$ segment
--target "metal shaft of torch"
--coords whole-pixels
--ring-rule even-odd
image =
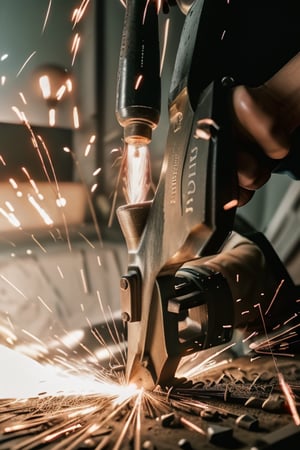
[[[160,113],[161,90],[160,81],[160,58],[158,28],[158,18],[156,2],[152,0],[127,0],[119,63],[116,103],[116,115],[120,124],[124,129],[124,139],[127,144],[141,145],[148,144],[152,137],[152,131],[158,124]]]

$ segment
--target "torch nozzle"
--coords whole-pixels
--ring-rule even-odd
[[[152,134],[153,124],[137,119],[131,120],[126,124],[124,124],[124,140],[127,144],[140,146],[143,145],[147,145],[151,142],[152,138]]]
[[[147,0],[127,0],[119,62],[118,80],[116,100],[116,118],[124,129],[124,139],[127,144],[147,145],[151,141],[152,131],[158,124],[160,113],[161,90],[160,81],[160,57],[157,9],[155,3]]]

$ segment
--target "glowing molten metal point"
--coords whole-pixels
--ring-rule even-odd
[[[149,150],[148,146],[144,145],[136,145],[128,144],[127,149],[127,163],[125,179],[125,196],[129,204],[130,203],[137,203],[145,201],[147,197],[151,184],[151,174]]]

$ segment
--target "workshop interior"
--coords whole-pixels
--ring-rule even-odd
[[[214,26],[205,22],[210,13],[207,0],[161,2],[157,0],[0,0],[0,304],[0,450],[58,449],[224,449],[262,449],[298,448],[300,432],[299,399],[300,393],[299,324],[300,182],[288,173],[275,173],[245,206],[235,207],[231,153],[227,155],[229,113],[220,107],[224,94],[219,84],[194,81],[194,72],[205,80],[215,56],[200,33],[214,33]],[[193,56],[204,55],[200,72]],[[146,71],[139,79],[137,64]],[[230,0],[224,0],[223,8],[229,7]]]

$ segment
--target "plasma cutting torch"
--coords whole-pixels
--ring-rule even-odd
[[[118,207],[117,215],[128,247],[128,273],[121,278],[121,299],[122,317],[127,323],[128,348],[126,374],[127,379],[150,389],[157,385],[171,384],[181,357],[230,341],[235,325],[235,314],[232,295],[225,279],[221,274],[207,269],[200,263],[203,257],[217,253],[233,228],[237,201],[237,189],[229,111],[230,80],[221,74],[218,65],[218,55],[223,27],[219,0],[177,1],[186,16],[178,49],[169,96],[169,129],[159,183],[152,201]],[[124,140],[128,143],[148,143],[159,118],[160,100],[159,49],[157,2],[145,0],[127,0],[120,57],[117,96],[117,117],[124,130]],[[137,77],[142,81],[137,88]]]

